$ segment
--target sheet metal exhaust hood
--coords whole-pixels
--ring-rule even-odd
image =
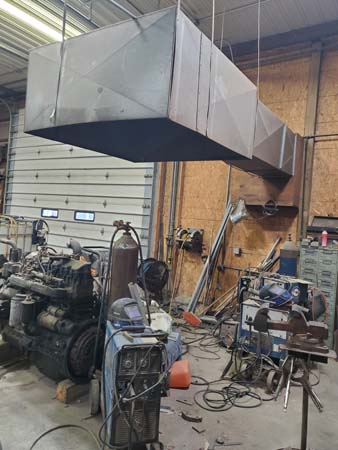
[[[26,104],[25,131],[31,134],[85,148],[132,161],[223,160],[243,169],[264,176],[288,177],[293,174],[296,137],[270,110],[257,100],[257,88],[181,11],[173,7],[143,16],[136,20],[128,20],[65,41],[37,48],[30,52]]]

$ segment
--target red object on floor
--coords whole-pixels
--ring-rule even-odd
[[[187,311],[186,310],[183,314],[183,317],[186,322],[191,325],[197,327],[201,325],[202,323],[199,317],[194,314],[194,313]]]
[[[191,375],[189,361],[187,360],[181,360],[175,362],[172,366],[170,370],[169,383],[169,387],[173,389],[189,389],[191,382]]]

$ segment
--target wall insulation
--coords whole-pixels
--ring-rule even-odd
[[[58,219],[48,219],[50,227],[49,245],[63,249],[70,237],[77,239],[84,245],[108,246],[114,229],[113,222],[118,219],[131,222],[140,235],[144,253],[146,256],[150,237],[149,233],[152,210],[152,197],[154,173],[154,165],[150,163],[133,163],[80,148],[29,135],[23,132],[24,120],[24,110],[20,109],[13,119],[12,137],[9,160],[5,213],[23,216],[27,218],[41,218],[41,208],[52,208],[60,210]],[[74,211],[89,211],[95,213],[95,222],[80,222],[74,220]]]

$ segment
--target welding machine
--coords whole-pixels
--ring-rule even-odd
[[[287,276],[282,276],[278,274],[266,274],[261,277],[260,296],[262,299],[270,297],[277,308],[290,301],[297,304],[304,306],[307,304],[309,283],[308,281]]]
[[[255,316],[261,307],[261,303],[249,298],[241,304],[241,312],[239,332],[239,342],[249,351],[266,355],[279,360],[285,356],[285,351],[280,350],[279,346],[286,343],[288,337],[287,332],[278,330],[273,330],[268,333],[258,333],[253,326]],[[289,310],[280,310],[275,308],[269,310],[269,316],[278,321],[288,321]]]
[[[102,371],[101,403],[104,417],[104,436],[100,432],[100,440],[112,447],[133,449],[142,444],[157,443],[159,438],[159,424],[161,396],[165,395],[169,386],[168,377],[170,366],[182,354],[182,345],[179,333],[174,333],[168,336],[162,332],[155,332],[145,325],[142,313],[137,302],[133,299],[123,298],[116,301],[112,304],[106,329],[106,335]]]

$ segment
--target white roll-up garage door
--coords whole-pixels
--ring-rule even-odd
[[[42,208],[58,210],[58,219],[46,219],[50,226],[49,244],[57,248],[64,248],[70,237],[78,239],[82,245],[108,246],[114,229],[113,222],[119,219],[130,222],[140,234],[144,254],[147,254],[150,239],[154,170],[153,163],[133,163],[80,148],[28,135],[23,132],[24,120],[24,109],[14,115],[9,156],[5,209],[6,214],[22,216],[29,218],[41,218]],[[74,220],[77,210],[80,218],[95,218],[92,222]],[[92,213],[87,216],[82,213]]]

